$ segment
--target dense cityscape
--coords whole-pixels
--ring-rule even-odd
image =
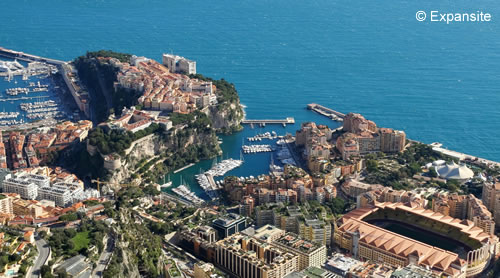
[[[357,113],[342,113],[318,104],[304,104],[311,112],[325,117],[338,126],[334,128],[313,122],[298,123],[296,133],[260,132],[262,127],[294,125],[294,118],[258,120],[247,119],[234,85],[223,79],[215,80],[197,73],[195,61],[171,54],[162,54],[160,63],[150,58],[109,51],[90,52],[69,62],[59,61],[1,48],[0,76],[13,86],[2,94],[2,101],[16,103],[19,111],[2,113],[0,140],[0,242],[0,272],[5,277],[181,277],[323,278],[500,277],[500,242],[497,233],[500,221],[500,163],[448,150],[438,143],[426,144],[409,139],[404,131],[383,127]],[[238,132],[243,129],[256,129],[256,134],[240,144],[240,156],[231,158],[223,154],[220,135]],[[261,153],[270,154],[269,172],[254,176],[235,176],[230,171],[248,167],[244,159]],[[212,167],[195,175],[196,187],[183,180],[179,183],[169,180],[170,173],[178,173],[205,159],[214,161]]]

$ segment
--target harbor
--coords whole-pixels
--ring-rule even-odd
[[[72,99],[68,99],[69,94],[65,95],[68,91],[60,73],[61,65],[66,62],[46,58],[6,49],[0,47],[0,101],[1,105],[0,120],[0,129],[5,130],[15,128],[21,129],[30,128],[34,128],[55,121],[75,118],[80,119],[79,113],[74,111],[78,109]]]
[[[205,202],[200,198],[193,192],[185,185],[181,185],[171,190],[175,193],[186,200],[196,205],[200,205]]]

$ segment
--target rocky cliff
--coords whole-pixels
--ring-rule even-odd
[[[213,126],[218,132],[225,133],[231,133],[237,131],[241,129],[240,123],[243,118],[243,111],[238,101],[238,103],[229,104],[223,107],[218,107],[212,106],[207,109],[206,113],[212,122]]]
[[[125,150],[126,156],[120,156],[121,166],[109,171],[109,181],[112,183],[121,183],[127,180],[135,174],[140,174],[153,169],[155,164],[163,164],[165,171],[170,171],[183,166],[186,164],[211,157],[215,155],[220,151],[215,134],[211,132],[198,132],[197,130],[186,128],[187,129],[174,130],[166,134],[152,134],[134,142],[129,149]],[[152,162],[152,166],[144,165],[148,162]],[[147,167],[145,171],[140,171],[141,168]]]

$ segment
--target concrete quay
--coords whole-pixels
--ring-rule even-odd
[[[481,163],[486,165],[489,167],[500,167],[500,162],[493,161],[463,153],[447,149],[442,147],[442,144],[438,143],[432,143],[428,145],[431,146],[434,151],[438,152],[443,154],[460,160],[461,161],[469,161]]]
[[[345,116],[346,115],[342,113],[329,108],[315,103],[312,103],[307,105],[307,109],[311,110],[329,118],[336,121],[342,121]]]
[[[267,124],[280,124],[284,125],[289,124],[293,124],[295,123],[295,119],[292,117],[288,117],[285,119],[278,119],[276,120],[272,119],[252,120],[246,119],[242,120],[241,124],[258,124],[264,126]]]
[[[59,65],[57,66],[67,63],[64,61],[42,57],[34,55],[8,49],[1,47],[0,48],[0,56],[3,56],[9,58],[21,60],[25,61],[30,62],[36,61],[43,62],[50,64]]]

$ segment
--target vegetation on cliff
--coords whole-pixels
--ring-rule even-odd
[[[236,89],[234,84],[227,81],[225,79],[215,80],[211,78],[203,76],[202,74],[197,74],[193,75],[190,75],[190,78],[194,78],[206,81],[211,81],[216,87],[217,100],[218,104],[216,108],[216,112],[225,112],[225,120],[230,124],[221,128],[218,132],[227,133],[231,133],[237,131],[241,129],[240,123],[243,118],[244,114],[241,106],[239,102],[239,96]]]
[[[199,74],[193,74],[189,75],[190,78],[194,78],[205,81],[211,81],[213,85],[215,85],[217,89],[217,95],[218,93],[217,99],[219,104],[224,104],[239,103],[239,97],[235,87],[233,83],[230,83],[223,78],[219,80],[215,80],[198,73]]]
[[[115,58],[121,61],[122,62],[129,62],[132,56],[131,54],[115,52],[111,50],[101,50],[97,51],[89,52],[86,53],[86,57],[92,58],[103,57]]]
[[[82,221],[81,225],[76,229],[52,229],[52,235],[47,239],[56,258],[61,256],[65,257],[69,257],[81,254],[85,256],[89,256],[89,252],[91,246],[96,246],[98,253],[102,252],[104,246],[103,241],[104,235],[110,231],[109,227],[101,221],[96,221],[86,218],[85,216],[73,214],[64,215],[68,217],[74,216],[81,219]]]
[[[132,142],[151,134],[156,133],[160,133],[164,131],[159,124],[153,123],[148,127],[134,133],[129,131],[125,132],[120,130],[110,130],[106,132],[103,128],[99,127],[92,130],[89,135],[89,145],[96,146],[101,154],[105,155],[113,153],[124,155],[124,151],[130,147]]]

